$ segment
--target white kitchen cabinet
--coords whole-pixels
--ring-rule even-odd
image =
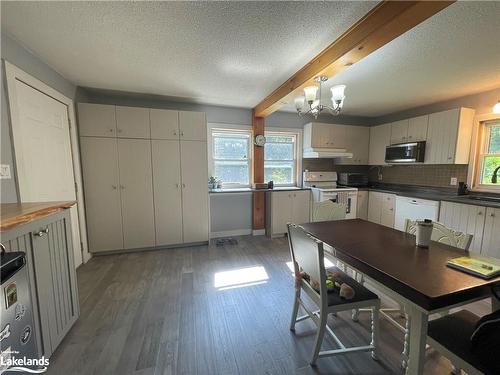
[[[500,209],[498,208],[487,207],[486,210],[485,222],[482,245],[481,248],[481,254],[487,256],[498,258],[500,258]]]
[[[441,112],[429,114],[425,161],[426,164],[469,164],[469,152],[472,133],[474,110],[466,108],[459,108]]]
[[[368,165],[368,160],[370,131],[370,127],[360,126],[345,126],[345,144],[344,148],[349,152],[353,154],[353,158],[340,158],[336,160],[336,164],[343,165]]]
[[[116,125],[115,106],[111,105],[107,105],[86,103],[78,103],[79,133],[80,136],[112,137],[116,137]]]
[[[482,206],[471,205],[451,202],[442,201],[439,216],[439,221],[447,227],[459,231],[472,235],[472,241],[469,250],[475,252],[480,253],[482,244],[483,233],[485,222],[486,212],[486,208]]]
[[[266,234],[272,237],[284,235],[287,231],[287,223],[290,222],[297,224],[306,223],[310,221],[310,190],[301,190],[299,191],[282,191],[268,192],[266,196]]]
[[[183,242],[186,243],[203,242],[208,240],[209,230],[208,199],[208,191],[207,182],[208,178],[207,159],[207,146],[206,142],[192,141],[180,141],[181,168],[182,194],[182,202]]]
[[[391,123],[391,138],[390,143],[393,144],[403,143],[407,142],[408,138],[408,119],[403,119],[405,120],[402,120]]]
[[[309,123],[304,126],[304,138],[303,147],[304,149],[313,148],[331,148],[346,149],[346,140],[348,129],[352,126],[320,123]]]
[[[356,218],[359,218],[364,220],[368,220],[368,211],[369,191],[367,190],[358,190],[357,201],[357,207]]]
[[[378,192],[371,191],[369,192],[368,211],[368,220],[375,223],[387,226],[393,228],[394,226],[394,217],[395,196],[394,194]]]
[[[425,141],[427,138],[428,123],[429,117],[428,115],[418,116],[419,117],[410,118],[408,121],[408,126],[407,141],[410,142],[421,141]]]
[[[179,122],[180,138],[181,140],[202,141],[207,141],[207,134],[206,117],[205,113],[201,112],[195,112],[179,111]]]
[[[116,106],[116,117],[117,137],[122,138],[139,138],[150,139],[150,131],[149,108],[130,107]]]
[[[382,205],[380,223],[382,225],[392,228],[394,227],[395,217],[395,194],[386,194],[384,193],[382,197]]]
[[[386,146],[390,145],[391,133],[391,123],[370,127],[369,154],[369,165],[385,165],[385,156]]]
[[[179,112],[174,110],[150,109],[150,119],[151,135],[151,139],[179,140]]]
[[[118,146],[119,168],[122,212],[124,249],[128,249],[154,247],[155,243],[154,211],[153,202],[152,170],[151,161],[151,142],[148,140],[134,139],[118,139]]]
[[[152,140],[152,152],[153,182],[154,205],[156,240],[156,246],[179,244],[183,242],[182,213],[182,193],[180,149],[180,145],[179,141],[171,140]]]
[[[122,219],[118,159],[117,138],[112,138],[81,137],[80,144],[83,179],[85,184],[84,189],[87,220],[87,229],[90,252],[96,252],[123,249],[123,238]]]

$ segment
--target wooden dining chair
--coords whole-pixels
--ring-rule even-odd
[[[472,235],[455,230],[447,227],[441,223],[437,222],[433,222],[433,228],[431,236],[431,240],[437,242],[441,243],[461,249],[468,250],[472,241]],[[405,232],[414,235],[416,234],[417,222],[410,219],[406,219],[405,226]]]
[[[380,307],[380,301],[377,295],[361,285],[339,269],[335,267],[327,269],[336,273],[338,278],[352,288],[355,293],[353,299],[343,299],[337,291],[328,292],[326,284],[327,275],[324,264],[324,252],[323,243],[310,235],[299,226],[292,224],[288,224],[288,236],[295,277],[295,298],[292,311],[290,329],[294,332],[296,323],[309,318],[318,326],[316,338],[309,364],[314,365],[318,358],[356,352],[366,351],[371,352],[373,359],[377,359],[377,349],[379,332],[378,311]],[[371,341],[369,345],[353,347],[346,347],[327,324],[328,315],[343,311],[348,311],[357,308],[371,308]],[[332,350],[320,351],[325,332],[329,334],[340,348]],[[319,309],[314,312],[309,309],[301,296],[302,290]],[[297,318],[300,306],[307,314]],[[317,279],[319,290],[313,288],[313,281]],[[301,276],[304,272],[310,277],[309,281]]]
[[[346,218],[346,214],[347,206],[343,204],[336,203],[329,200],[321,202],[313,202],[313,213],[312,217],[314,222],[326,221],[335,220],[341,220]]]

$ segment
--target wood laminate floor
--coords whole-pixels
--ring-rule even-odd
[[[245,236],[236,238],[239,244],[219,247],[215,245],[173,249],[95,257],[77,271],[82,315],[52,357],[48,374],[86,374],[148,375],[179,374],[198,375],[219,374],[401,374],[400,353],[402,349],[402,334],[386,321],[381,320],[381,339],[380,362],[373,361],[367,352],[320,359],[315,369],[307,365],[315,334],[315,326],[309,321],[298,323],[295,335],[288,329],[293,297],[293,283],[291,272],[286,263],[290,261],[287,240]],[[345,344],[363,344],[369,342],[369,315],[362,313],[359,323],[354,323],[347,312],[330,319],[330,324]],[[430,349],[427,354],[426,374],[445,374],[450,372],[450,363]],[[489,302],[480,302],[469,307],[477,313],[484,314],[490,310]],[[334,348],[334,343],[326,339],[322,348]]]

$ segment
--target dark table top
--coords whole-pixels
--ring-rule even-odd
[[[433,241],[428,249],[422,249],[415,246],[415,237],[400,231],[360,219],[346,220],[311,223],[301,225],[305,230],[318,239],[336,249],[336,258],[356,268],[363,273],[425,309],[429,311],[478,298],[491,296],[491,285],[500,285],[500,277],[488,280],[473,276],[446,266],[447,259],[468,255],[468,252]]]

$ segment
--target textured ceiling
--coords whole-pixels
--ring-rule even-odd
[[[2,29],[69,80],[81,86],[164,95],[210,104],[250,107],[255,105],[372,8],[376,3],[357,2],[171,2],[1,2]],[[482,91],[500,86],[500,2],[462,2],[456,3],[333,78],[330,82],[348,84],[344,113],[354,115],[376,116],[420,105]]]
[[[16,40],[32,51],[66,78],[81,86],[146,93],[188,98],[204,103],[248,107],[252,107],[323,49],[372,8],[377,3],[351,2],[318,2],[314,4],[303,2],[47,2],[2,2],[2,28]]]

